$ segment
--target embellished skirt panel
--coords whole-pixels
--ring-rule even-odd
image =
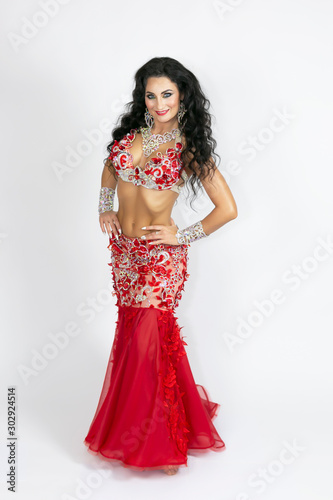
[[[195,383],[185,349],[186,345],[174,311],[179,302],[187,276],[187,246],[151,245],[138,239],[121,235],[118,241],[114,238],[110,240],[111,258],[114,292],[117,297],[118,315],[114,339],[103,385],[96,412],[84,442],[90,452],[111,461],[136,470],[159,469],[169,465],[187,466],[187,455],[190,449],[200,452],[211,450],[218,452],[226,446],[212,423],[218,413],[220,405],[211,401],[205,388]]]
[[[147,241],[121,234],[118,241],[113,235],[108,248],[111,250],[111,265],[114,288],[114,293],[117,297],[117,305],[140,307],[155,307],[161,309],[175,309],[179,304],[185,282],[189,276],[187,272],[188,254],[188,245],[180,245],[152,244]]]

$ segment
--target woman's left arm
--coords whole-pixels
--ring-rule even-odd
[[[189,244],[197,240],[209,235],[231,220],[237,217],[238,213],[236,203],[232,194],[224,178],[217,168],[215,164],[213,168],[205,179],[201,179],[201,183],[207,194],[216,207],[202,220],[200,220],[184,229],[178,229],[175,236],[178,243],[181,244]],[[200,172],[196,172],[199,178]]]
[[[164,243],[176,245],[179,244],[188,244],[212,233],[231,220],[236,218],[238,214],[235,200],[224,178],[216,166],[211,174],[206,177],[201,183],[207,194],[215,206],[213,210],[201,221],[199,221],[184,229],[179,230],[171,217],[172,226],[153,225],[140,228],[146,230],[155,230],[154,232],[141,236],[141,239],[149,240],[149,243],[154,244]]]
[[[214,208],[201,222],[204,233],[208,236],[215,231],[230,221],[236,218],[238,214],[236,202],[223,176],[219,170],[215,168],[211,179],[207,178],[201,181],[201,183],[207,194],[215,206]]]

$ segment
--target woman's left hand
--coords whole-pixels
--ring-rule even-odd
[[[171,217],[170,219],[172,225],[169,226],[165,225],[154,225],[142,227],[141,229],[146,230],[152,230],[152,232],[145,235],[141,236],[141,239],[146,240],[151,244],[162,244],[179,245],[178,241],[175,235],[177,234],[178,228]]]

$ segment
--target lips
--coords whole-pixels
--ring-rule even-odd
[[[156,115],[157,114],[160,116],[162,116],[166,114],[169,110],[164,110],[166,111],[156,111]]]

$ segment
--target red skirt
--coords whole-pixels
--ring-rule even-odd
[[[175,311],[180,301],[185,282],[189,276],[187,269],[189,245],[178,245],[154,244],[122,234],[117,241],[113,235],[110,239],[111,263],[114,293],[117,299],[118,315],[111,353],[98,405],[87,436],[84,441],[90,452],[135,470],[160,469],[168,465],[187,466],[187,456],[190,452],[221,451],[226,447],[212,422],[219,412],[220,405],[211,401],[204,387],[195,383],[184,346],[187,345],[181,333]]]

